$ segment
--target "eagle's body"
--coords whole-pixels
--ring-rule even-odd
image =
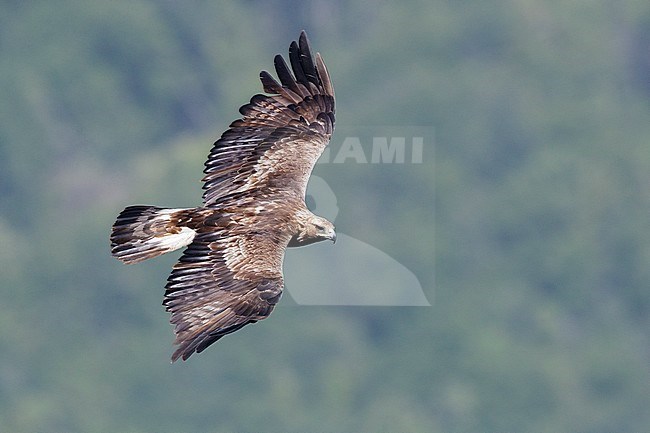
[[[279,54],[274,59],[280,84],[264,71],[260,75],[266,95],[254,95],[249,104],[240,107],[242,118],[233,122],[230,127],[213,146],[205,166],[203,206],[189,209],[168,209],[151,206],[129,206],[119,215],[111,233],[112,254],[125,263],[135,263],[183,247],[187,247],[168,279],[164,302],[175,328],[177,349],[172,356],[173,362],[180,357],[185,360],[194,352],[200,352],[223,336],[268,316],[281,296],[283,286],[282,262],[286,246],[299,246],[337,237],[332,223],[310,212],[305,205],[305,191],[314,164],[329,142],[334,126],[334,94],[329,75],[319,54],[313,60],[304,31],[297,42],[292,42],[289,52],[291,71]]]

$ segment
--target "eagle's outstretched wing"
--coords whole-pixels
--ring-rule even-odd
[[[280,55],[275,57],[275,67],[280,83],[264,70],[260,75],[264,90],[271,95],[255,95],[248,104],[240,108],[243,117],[235,121],[214,145],[206,162],[204,182],[204,203],[223,219],[218,223],[206,223],[196,228],[197,234],[173,269],[166,286],[164,305],[171,314],[171,322],[175,327],[177,349],[172,356],[172,361],[200,352],[223,336],[268,316],[280,298],[283,286],[282,273],[282,258],[292,233],[273,230],[282,218],[292,219],[293,211],[288,203],[305,193],[308,180],[314,165],[328,143],[334,127],[334,93],[328,73],[319,54],[312,58],[306,34],[302,32],[298,42],[293,41],[289,48],[290,69]]]
[[[170,320],[175,326],[177,348],[172,357],[172,362],[181,357],[184,361],[195,352],[199,353],[223,336],[236,331],[246,325],[265,318],[270,314],[281,295],[283,284],[281,271],[284,248],[288,240],[280,240],[260,234],[230,234],[224,231],[199,234],[189,246],[175,266],[168,280],[163,304],[172,315]]]
[[[208,207],[219,201],[223,202],[231,195],[270,186],[286,192],[291,191],[304,195],[309,176],[317,160],[330,140],[334,125],[334,91],[326,68],[320,55],[312,56],[307,36],[302,32],[298,42],[292,42],[289,51],[291,70],[280,55],[275,56],[274,63],[280,83],[264,70],[260,75],[264,90],[271,95],[254,95],[249,103],[240,108],[242,118],[233,122],[228,129],[214,145],[205,164],[204,188],[203,200]]]

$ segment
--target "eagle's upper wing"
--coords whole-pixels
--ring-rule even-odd
[[[289,51],[291,71],[281,55],[277,55],[274,60],[275,67],[280,83],[264,70],[260,75],[264,90],[271,95],[254,95],[249,103],[240,108],[242,118],[233,122],[228,129],[214,145],[205,164],[204,189],[203,199],[207,207],[229,195],[263,187],[270,186],[284,190],[290,189],[304,195],[309,177],[314,165],[329,141],[334,127],[334,91],[326,68],[320,55],[312,56],[306,34],[302,31],[298,43],[292,41]]]
[[[210,233],[200,233],[185,251],[175,266],[168,280],[163,304],[172,315],[170,320],[175,327],[177,349],[172,356],[172,362],[181,357],[184,361],[195,352],[199,353],[225,335],[234,332],[246,325],[265,318],[270,314],[281,295],[283,284],[281,271],[283,253],[288,239],[281,240],[264,234],[250,233],[231,234],[221,231]]]

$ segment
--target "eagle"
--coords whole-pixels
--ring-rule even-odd
[[[305,202],[307,184],[315,163],[330,141],[335,123],[335,96],[329,74],[320,54],[313,55],[305,31],[289,47],[289,65],[279,53],[273,60],[279,82],[266,70],[259,73],[264,94],[257,94],[239,109],[242,117],[234,121],[214,144],[205,163],[203,182],[203,206],[192,208],[167,208],[145,205],[128,206],[118,216],[110,235],[112,255],[128,265],[186,247],[168,277],[163,304],[171,315],[170,321],[174,328],[176,349],[170,360],[187,360],[192,354],[201,352],[224,336],[269,316],[280,298],[284,287],[282,269],[285,248],[302,246],[325,240],[336,241],[335,227],[329,220],[311,213]]]

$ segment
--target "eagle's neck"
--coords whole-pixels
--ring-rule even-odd
[[[324,239],[316,237],[302,237],[299,235],[294,235],[290,240],[287,246],[290,247],[299,247],[308,245],[324,240]]]

